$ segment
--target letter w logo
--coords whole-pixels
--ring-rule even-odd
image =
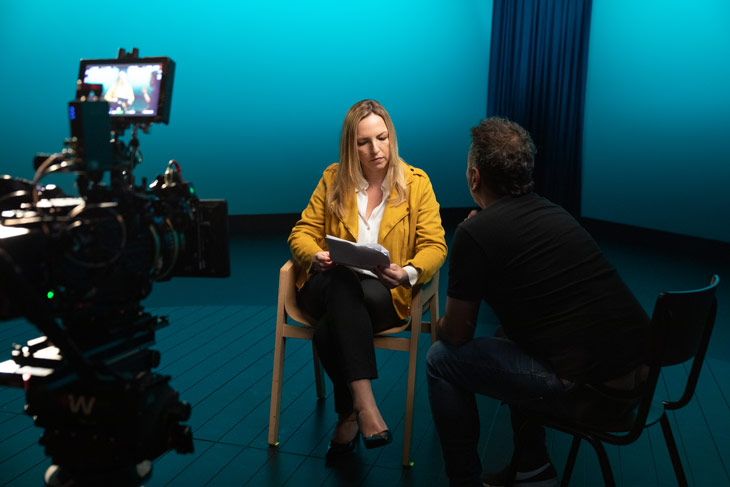
[[[80,409],[86,415],[90,415],[95,403],[95,397],[88,398],[83,395],[76,397],[71,394],[68,395],[69,407],[72,413],[79,413]]]

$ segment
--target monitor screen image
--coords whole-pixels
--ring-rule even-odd
[[[102,98],[109,103],[110,109],[109,113],[113,116],[128,115],[148,117],[155,117],[158,113],[163,68],[162,64],[125,64],[103,65],[89,64],[85,66],[85,71],[82,79],[84,83],[103,85]]]

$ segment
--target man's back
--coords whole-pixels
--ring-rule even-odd
[[[484,299],[495,311],[507,336],[533,355],[546,359],[551,363],[560,377],[577,382],[601,382],[622,375],[637,366],[642,357],[648,317],[614,269],[606,260],[591,236],[562,208],[533,193],[518,197],[504,196],[458,227],[452,247],[449,282],[449,296],[466,300]]]

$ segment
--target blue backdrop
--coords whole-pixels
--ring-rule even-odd
[[[467,0],[452,2],[433,0],[348,2],[287,0],[272,2],[190,2],[170,1],[134,3],[36,1],[32,2],[1,2],[0,21],[2,116],[0,120],[1,172],[31,179],[33,154],[60,150],[69,130],[65,115],[67,102],[74,97],[79,58],[115,58],[119,48],[139,47],[141,56],[169,56],[177,63],[170,126],[154,125],[150,134],[140,137],[144,161],[134,175],[152,177],[162,171],[170,157],[181,162],[184,177],[194,182],[201,196],[227,198],[231,214],[292,213],[302,211],[324,168],[338,158],[339,133],[346,110],[359,99],[375,98],[386,106],[395,123],[403,159],[428,171],[441,204],[447,208],[472,204],[463,178],[471,128],[485,115],[491,12],[491,1]]]
[[[582,214],[594,218],[730,242],[730,149],[730,3],[726,0],[594,0],[589,52],[585,109]]]
[[[323,168],[337,158],[338,137],[344,112],[356,101],[369,96],[381,100],[395,120],[404,159],[429,171],[442,206],[457,207],[472,204],[464,183],[464,161],[469,142],[469,128],[485,115],[492,2],[479,0],[324,1],[230,2],[145,2],[130,10],[109,2],[0,1],[0,94],[0,173],[32,178],[31,159],[36,152],[59,150],[68,134],[65,103],[73,97],[79,59],[115,57],[119,48],[139,47],[141,56],[169,55],[178,63],[170,126],[153,126],[151,134],[141,136],[145,162],[135,173],[149,178],[162,171],[169,158],[177,159],[202,196],[227,198],[233,214],[293,213],[302,210]],[[730,242],[727,212],[730,207],[730,158],[726,147],[730,134],[730,8],[728,0],[594,0],[589,49],[584,133],[582,211],[583,216]]]

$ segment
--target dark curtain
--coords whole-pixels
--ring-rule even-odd
[[[582,137],[586,70],[592,0],[494,0],[490,61],[487,115],[503,116],[522,125],[530,132],[537,147],[534,175],[535,191],[567,209],[576,217],[580,216]]]

